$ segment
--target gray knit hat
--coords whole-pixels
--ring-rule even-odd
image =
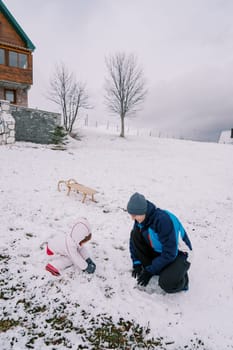
[[[147,207],[147,202],[144,196],[143,195],[136,192],[131,196],[127,205],[127,210],[129,214],[136,215],[143,215],[146,213]]]

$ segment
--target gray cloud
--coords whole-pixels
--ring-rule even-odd
[[[232,114],[233,108],[233,100],[231,97],[233,89],[233,62],[227,65],[200,67],[193,71],[180,77],[160,82],[151,90],[147,108],[147,113],[146,118],[148,124],[159,124],[158,130],[167,131],[174,134],[192,137],[192,135],[199,139],[215,140],[221,130],[232,128],[233,120]]]

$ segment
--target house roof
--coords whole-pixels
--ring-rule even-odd
[[[32,51],[34,51],[35,47],[34,45],[26,34],[13,16],[4,4],[2,0],[0,0],[0,10],[14,28],[19,35],[25,43],[28,49]]]

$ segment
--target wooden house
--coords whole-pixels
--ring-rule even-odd
[[[31,41],[4,4],[2,0],[0,0],[0,100],[7,100],[14,104],[27,107],[28,105],[28,91],[33,83],[33,67],[32,52],[34,51],[35,47]]]

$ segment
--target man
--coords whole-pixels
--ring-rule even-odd
[[[153,203],[145,199],[143,195],[136,192],[131,196],[127,205],[127,210],[134,221],[134,225],[130,238],[130,251],[133,267],[132,276],[137,279],[138,285],[146,286],[153,275],[159,275],[158,283],[161,288],[168,293],[172,293],[187,290],[189,286],[188,271],[190,264],[187,260],[188,254],[179,250],[178,245],[180,237],[192,251],[192,246],[187,234],[179,220],[174,214],[156,207]]]

